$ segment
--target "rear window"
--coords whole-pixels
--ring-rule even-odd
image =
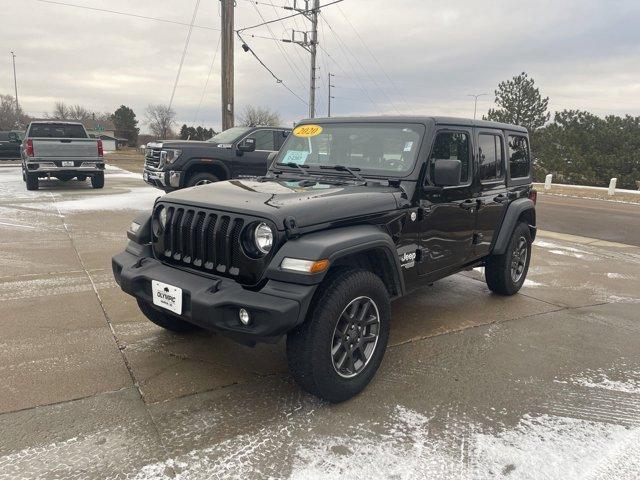
[[[529,177],[530,173],[530,154],[528,140],[526,137],[522,136],[510,135],[508,143],[509,149],[509,160],[510,176],[512,179]]]
[[[40,138],[87,138],[87,135],[82,125],[51,123],[32,124],[29,133],[29,137]]]

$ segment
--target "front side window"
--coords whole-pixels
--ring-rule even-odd
[[[404,176],[413,169],[425,129],[423,125],[386,123],[335,123],[337,124],[303,125],[295,128],[284,144],[275,162],[308,165],[312,168],[319,168],[323,165],[340,165],[361,170],[372,175],[393,176]]]
[[[461,160],[461,176],[460,183],[464,184],[468,183],[470,176],[471,154],[470,156],[470,142],[469,135],[465,132],[440,132],[436,136],[430,158],[432,169],[435,163],[434,160],[442,159]],[[433,171],[431,177],[433,179]]]
[[[481,181],[488,181],[497,180],[503,178],[503,150],[502,139],[499,135],[485,134],[479,134],[479,177]]]
[[[509,148],[509,156],[510,178],[522,178],[529,177],[530,173],[530,152],[527,138],[523,136],[510,135],[508,144]]]
[[[260,150],[275,151],[274,138],[274,134],[273,130],[258,130],[248,137],[256,139],[256,144],[255,149]]]

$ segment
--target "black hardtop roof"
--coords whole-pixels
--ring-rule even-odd
[[[473,119],[442,116],[360,116],[358,117],[330,117],[307,119],[300,121],[299,124],[305,124],[316,123],[320,124],[333,123],[414,123],[444,125],[452,125],[474,127],[481,127],[495,129],[502,129],[520,132],[527,133],[527,129],[521,126],[497,122]]]

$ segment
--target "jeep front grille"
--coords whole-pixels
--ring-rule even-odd
[[[199,208],[159,203],[153,212],[153,224],[159,225],[158,215],[161,209],[168,210],[165,229],[154,229],[153,246],[156,257],[165,263],[187,267],[216,275],[237,278],[241,283],[251,285],[258,282],[272,255],[256,258],[249,257],[242,247],[243,231],[263,220],[256,218]]]

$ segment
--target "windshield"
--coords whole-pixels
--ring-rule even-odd
[[[281,163],[294,163],[318,168],[323,165],[338,165],[361,170],[366,173],[385,176],[403,176],[413,169],[425,128],[423,125],[392,123],[335,123],[337,124],[301,125],[295,128],[281,149],[275,161]]]
[[[87,138],[87,135],[83,126],[76,124],[50,123],[35,123],[30,126],[29,137],[38,138]]]
[[[217,134],[207,141],[210,142],[224,144],[232,143],[251,129],[247,127],[232,127]]]

